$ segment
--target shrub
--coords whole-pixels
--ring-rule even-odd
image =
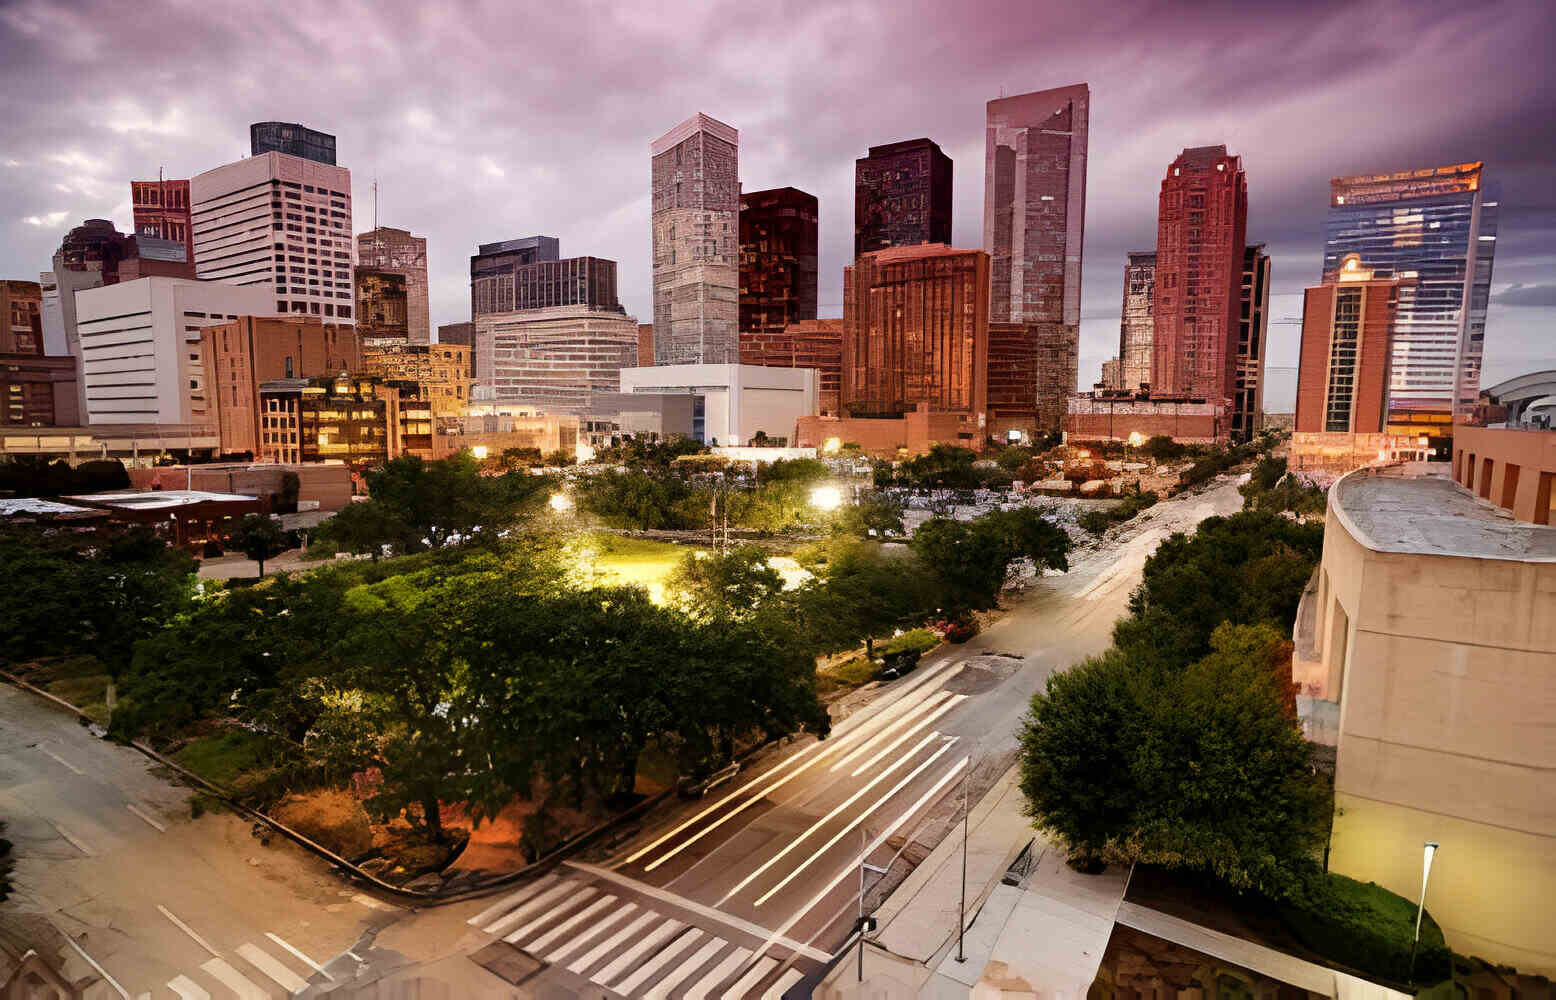
[[[1365,884],[1337,874],[1314,871],[1303,881],[1297,893],[1277,906],[1282,918],[1304,945],[1329,958],[1358,970],[1398,982],[1412,980],[1410,963],[1417,904],[1371,882]],[[1423,918],[1413,980],[1420,982],[1438,982],[1450,974],[1451,953],[1436,922],[1428,912]]]

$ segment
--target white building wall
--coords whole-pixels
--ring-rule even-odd
[[[782,368],[729,364],[725,365],[677,365],[622,369],[621,392],[630,394],[684,395],[701,396],[704,401],[704,442],[726,446],[744,445],[760,430],[772,437],[792,438],[799,417],[817,414],[817,372],[813,369]]]
[[[200,347],[200,328],[248,315],[274,316],[274,301],[269,288],[163,277],[151,277],[77,292],[75,301],[82,356],[81,382],[86,400],[85,420],[91,424],[203,424],[211,421]]]

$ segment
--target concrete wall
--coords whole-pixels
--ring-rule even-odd
[[[1556,431],[1489,428],[1459,424],[1454,427],[1453,450],[1453,474],[1455,481],[1473,493],[1510,512],[1517,521],[1537,524],[1556,524],[1552,509],[1556,507]]]
[[[1319,688],[1304,693],[1340,701],[1332,870],[1415,899],[1419,893],[1422,842],[1434,839],[1442,844],[1432,874],[1429,905],[1453,947],[1544,974],[1556,973],[1556,940],[1550,933],[1551,900],[1556,899],[1556,650],[1556,562],[1376,551],[1335,504],[1344,483],[1333,488],[1318,587]]]

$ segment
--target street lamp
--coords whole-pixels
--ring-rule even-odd
[[[552,495],[548,502],[550,507],[555,511],[559,513],[565,512],[569,510],[574,506],[574,502],[567,494],[559,492]]]
[[[478,461],[484,461],[488,455],[488,449],[486,445],[474,445],[470,450],[473,458]]]
[[[1418,912],[1413,939],[1410,969],[1410,978],[1414,983],[1415,962],[1419,943],[1421,922],[1424,912],[1424,905],[1431,866],[1436,852],[1440,845],[1436,842],[1428,841],[1423,844],[1423,876],[1422,887],[1418,904]]]
[[[810,493],[810,503],[817,508],[828,511],[837,509],[842,503],[843,499],[841,491],[838,487],[829,485],[814,487]]]

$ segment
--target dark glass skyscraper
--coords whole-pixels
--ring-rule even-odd
[[[1332,179],[1326,235],[1323,281],[1333,282],[1346,255],[1353,254],[1379,278],[1415,279],[1401,283],[1391,346],[1388,386],[1388,431],[1450,436],[1453,414],[1467,412],[1478,398],[1486,316],[1497,228],[1498,200],[1483,184],[1481,161],[1434,168]]]
[[[298,124],[271,121],[251,124],[251,155],[257,156],[269,152],[278,152],[303,158],[330,165],[336,165],[336,137]]]

